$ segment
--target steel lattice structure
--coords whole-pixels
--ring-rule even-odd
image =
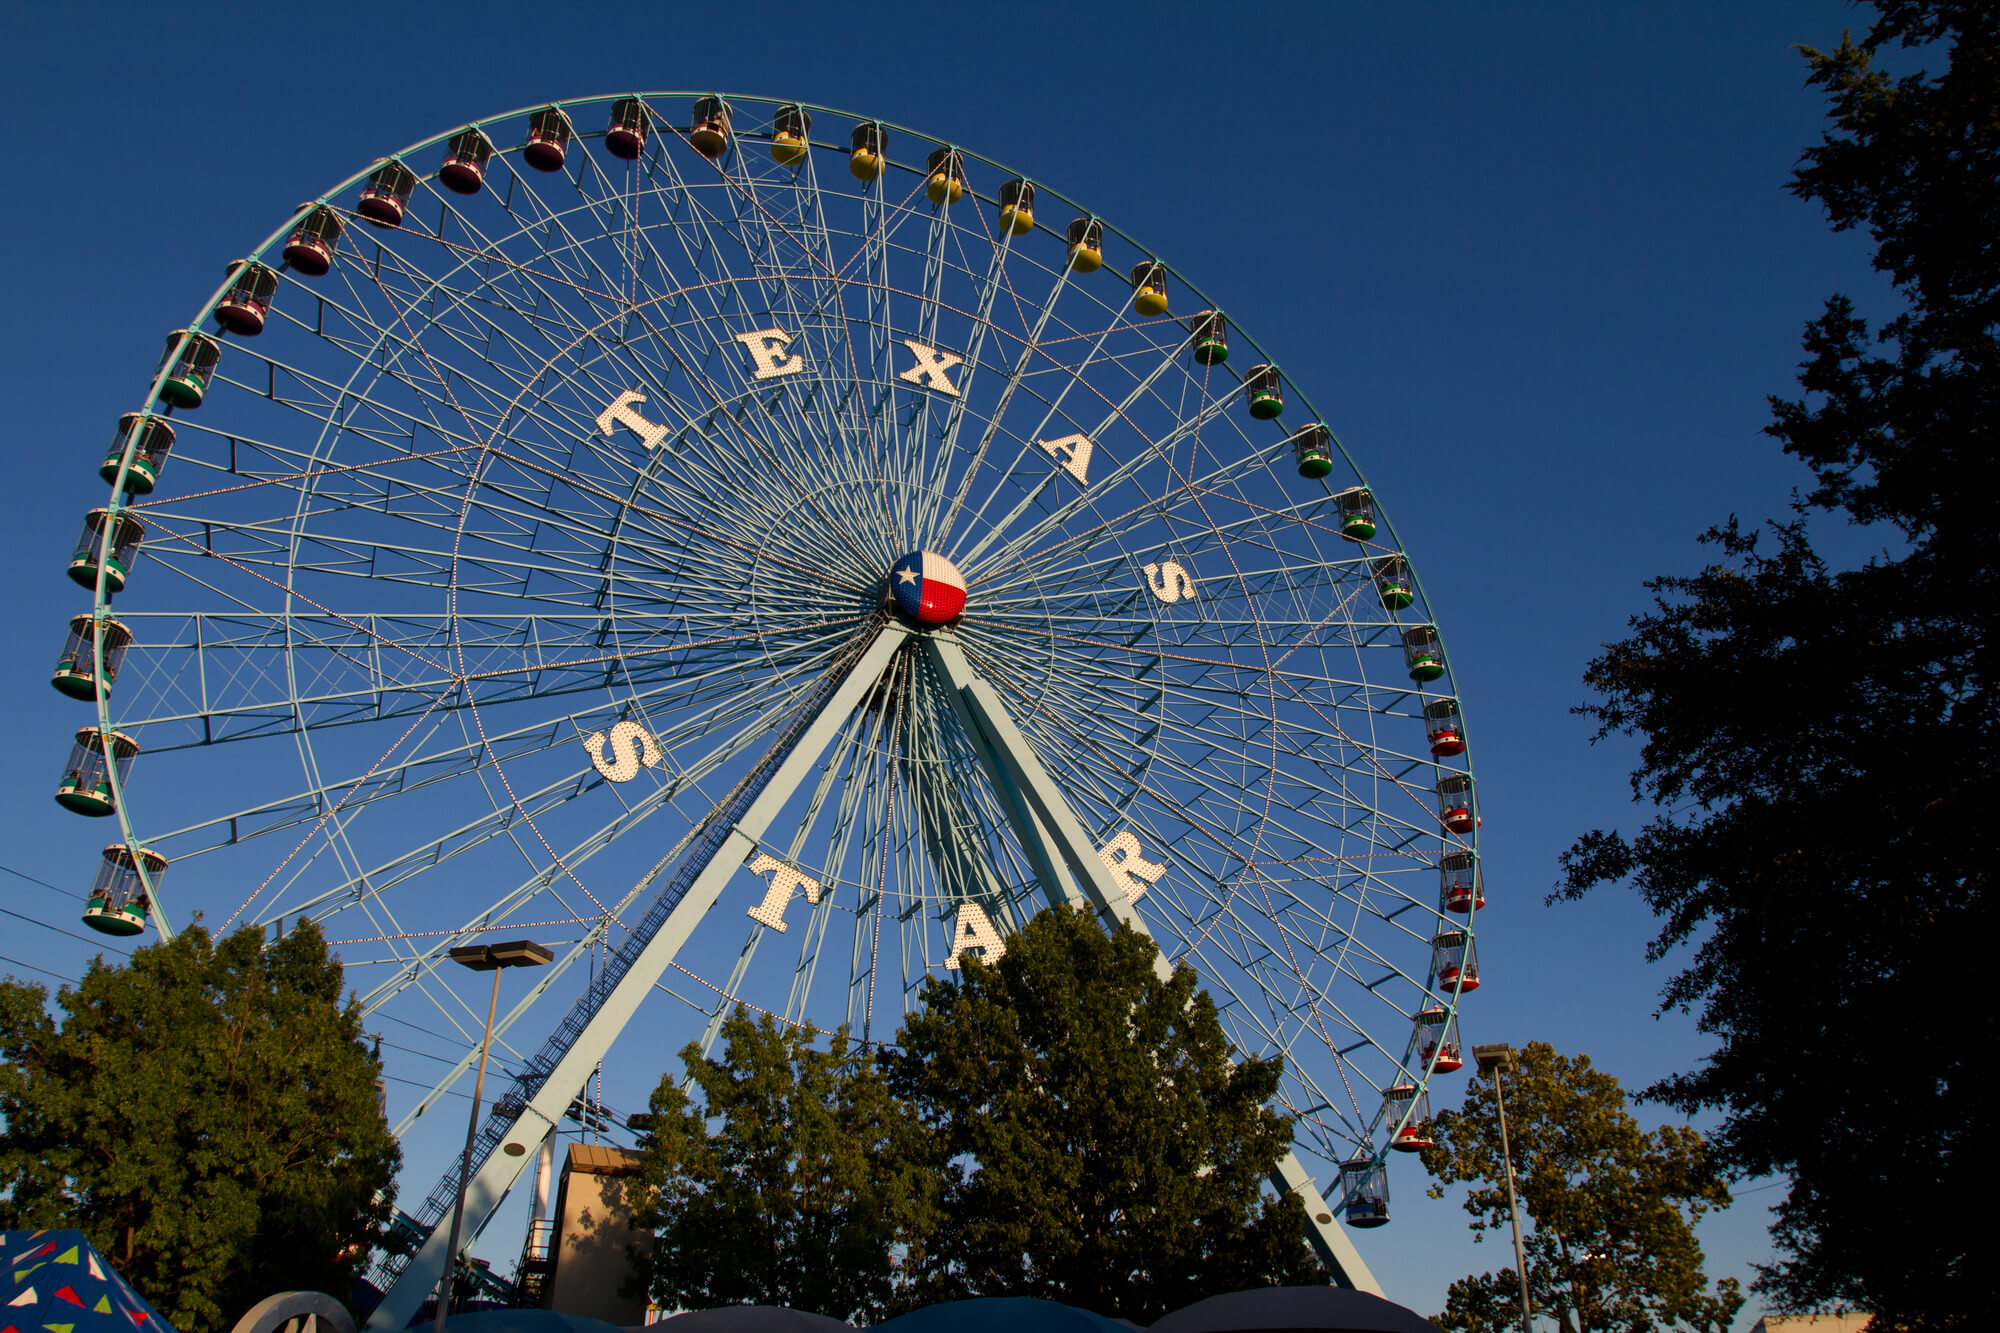
[[[450,948],[498,928],[564,932],[568,948],[497,1029],[513,1087],[481,1138],[473,1234],[644,996],[709,1041],[730,1002],[880,1040],[963,948],[992,952],[1044,902],[1074,900],[1149,930],[1169,962],[1195,965],[1241,1050],[1283,1053],[1298,1153],[1279,1183],[1305,1192],[1325,1254],[1369,1284],[1313,1184],[1420,1127],[1428,1077],[1456,1066],[1456,1002],[1477,983],[1469,930],[1480,895],[1470,785],[1450,668],[1392,529],[1303,390],[1180,273],[1051,188],[915,132],[816,106],[663,92],[508,113],[414,145],[305,204],[228,278],[168,354],[105,465],[113,496],[71,568],[97,595],[80,656],[101,727],[137,742],[138,758],[96,764],[140,911],[163,933],[196,908],[214,924],[315,919],[341,947],[364,1007],[449,1033],[462,1057],[411,1106],[405,1126],[476,1058],[480,984],[440,967]],[[935,624],[897,612],[890,569],[929,551],[963,574],[964,613]],[[404,1318],[443,1264],[441,1232],[402,1276],[378,1320]],[[437,1225],[452,1196],[442,1185],[418,1220]],[[148,424],[165,421],[172,450],[152,458]]]

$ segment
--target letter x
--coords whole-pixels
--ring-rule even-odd
[[[947,373],[950,368],[962,363],[963,358],[955,354],[938,350],[911,339],[904,339],[904,345],[917,357],[917,363],[908,370],[900,373],[899,378],[907,382],[916,383],[953,397],[959,396],[959,390],[951,381]]]

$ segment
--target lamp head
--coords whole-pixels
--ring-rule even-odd
[[[472,944],[453,947],[450,951],[451,960],[474,971],[489,971],[511,967],[542,966],[553,960],[553,951],[547,947],[529,940],[517,940],[493,944]]]

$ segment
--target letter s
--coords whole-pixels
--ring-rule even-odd
[[[642,764],[648,768],[658,765],[663,757],[655,738],[637,723],[627,720],[615,724],[608,732],[592,732],[584,738],[584,745],[596,770],[609,782],[624,783],[636,777]],[[610,746],[608,759],[606,752],[607,738]]]

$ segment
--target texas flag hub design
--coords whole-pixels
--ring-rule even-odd
[[[962,612],[966,601],[966,585],[964,577],[952,562],[933,552],[921,551],[909,554],[896,563],[889,576],[889,589],[899,610],[907,617],[920,623],[936,625],[948,623]]]

